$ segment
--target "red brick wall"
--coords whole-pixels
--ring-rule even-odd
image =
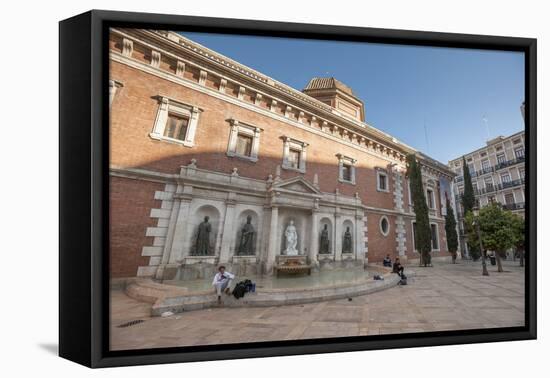
[[[390,225],[390,229],[387,236],[383,235],[380,230],[380,220],[383,215],[372,213],[367,213],[368,233],[368,256],[369,262],[378,262],[382,261],[386,254],[390,254],[393,260],[397,253],[396,250],[397,244],[396,239],[395,216],[386,215]]]
[[[126,167],[140,167],[168,173],[178,172],[180,166],[188,163],[195,157],[199,168],[230,173],[235,166],[241,176],[265,180],[270,173],[275,174],[276,166],[282,164],[284,135],[308,143],[305,179],[312,181],[314,173],[318,173],[321,191],[333,192],[338,188],[342,194],[353,196],[357,191],[367,205],[385,208],[393,208],[393,180],[389,177],[389,193],[376,191],[376,167],[387,168],[387,161],[285,123],[162,79],[152,76],[116,62],[111,62],[111,77],[125,84],[117,93],[111,109],[111,164]],[[191,148],[150,139],[149,134],[152,130],[159,105],[154,97],[161,94],[199,107],[204,110],[201,114],[195,137],[195,147]],[[230,129],[229,118],[235,118],[244,123],[249,123],[263,128],[260,138],[259,160],[255,163],[226,155]],[[338,153],[357,159],[356,168],[356,185],[338,182]],[[298,173],[282,169],[282,178],[295,177]]]
[[[110,177],[110,269],[112,278],[136,276],[138,267],[149,265],[149,257],[141,257],[142,246],[151,246],[154,238],[145,236],[147,227],[156,226],[157,220],[149,216],[152,208],[160,208],[160,201],[154,199],[155,191],[165,189],[163,184],[116,177]]]

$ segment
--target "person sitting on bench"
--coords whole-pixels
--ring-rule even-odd
[[[221,304],[221,293],[224,292],[228,295],[230,294],[230,286],[232,281],[235,277],[235,275],[229,272],[225,272],[225,266],[219,266],[218,271],[214,277],[212,284],[215,288],[218,299],[218,304]]]
[[[387,254],[383,261],[383,266],[388,267],[392,267],[392,262],[389,254]]]
[[[404,267],[401,265],[399,257],[398,259],[397,257],[393,265],[393,269],[392,273],[396,273],[400,275],[398,276],[402,276],[403,275]]]

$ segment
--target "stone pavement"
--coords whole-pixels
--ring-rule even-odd
[[[150,317],[150,304],[139,302],[126,296],[122,291],[114,290],[111,294],[111,346],[112,350],[266,341],[399,333],[518,326],[524,325],[524,271],[517,262],[504,262],[505,272],[497,274],[496,267],[489,266],[490,277],[482,277],[480,262],[459,261],[459,264],[440,263],[432,268],[409,267],[416,271],[416,277],[409,279],[409,285],[396,287],[383,291],[355,298],[292,306],[245,308],[219,308],[186,312],[166,318]],[[146,320],[142,323],[123,328],[117,326],[135,319]]]

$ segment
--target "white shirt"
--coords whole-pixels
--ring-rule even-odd
[[[222,274],[220,272],[216,273],[213,280],[212,285],[221,284],[222,284],[226,282],[230,279],[234,279],[235,277],[235,275],[227,271],[223,273],[223,277]]]

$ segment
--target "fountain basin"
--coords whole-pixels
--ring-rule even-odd
[[[389,269],[378,266],[369,266],[363,274],[348,271],[341,274],[332,272],[313,274],[309,276],[285,279],[272,277],[258,278],[251,277],[256,283],[256,292],[246,294],[243,298],[237,299],[232,296],[222,295],[224,307],[244,307],[248,306],[261,307],[302,304],[354,297],[368,294],[396,286],[399,281],[398,275],[390,273]],[[218,307],[217,297],[213,289],[205,279],[198,282],[175,281],[160,284],[148,279],[135,278],[129,281],[126,286],[126,294],[135,299],[152,303],[151,314],[156,317],[167,311],[175,313],[214,307]],[[383,276],[385,280],[373,280],[374,273]],[[406,276],[412,276],[415,272],[407,271]],[[245,277],[238,277],[235,281],[239,281]]]

